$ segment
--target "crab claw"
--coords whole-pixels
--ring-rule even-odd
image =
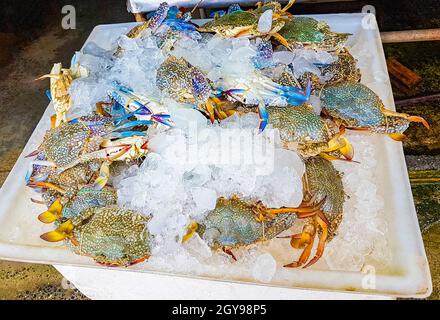
[[[427,121],[423,118],[419,116],[412,116],[408,114],[396,112],[388,109],[383,108],[382,111],[384,115],[392,117],[398,117],[403,118],[410,122],[417,122],[421,123],[428,129],[430,129],[430,127]]]
[[[428,129],[430,129],[430,126],[427,121],[423,118],[419,116],[408,116],[407,119],[408,120],[411,122],[418,122],[423,124],[423,126],[424,126]]]
[[[268,122],[268,113],[264,102],[262,101],[260,101],[258,108],[258,113],[260,120],[259,131],[260,133],[263,132]]]
[[[126,153],[131,149],[132,145],[128,144],[122,144],[124,145],[110,146],[103,149],[106,155],[106,159],[110,161],[113,161],[119,158]]]
[[[301,105],[308,101],[310,97],[311,89],[311,81],[309,78],[307,85],[306,91],[304,91],[290,90],[285,93],[285,95],[289,104],[294,105]]]

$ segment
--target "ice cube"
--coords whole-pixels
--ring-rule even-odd
[[[252,269],[252,274],[255,280],[266,283],[270,282],[275,274],[277,266],[276,262],[272,255],[268,253],[264,253],[264,254],[259,255],[256,260]]]
[[[192,196],[192,197],[197,207],[196,210],[203,212],[205,211],[214,209],[216,205],[217,198],[217,194],[215,190],[203,187],[194,187],[190,189]]]
[[[271,31],[272,27],[272,22],[273,12],[270,8],[269,10],[267,10],[260,16],[257,27],[257,30],[262,33],[268,33]]]

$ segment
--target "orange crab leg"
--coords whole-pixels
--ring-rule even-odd
[[[417,116],[410,116],[405,119],[409,120],[411,122],[417,122],[421,123],[428,129],[430,129],[430,125],[428,123],[424,118]]]
[[[306,268],[312,265],[318,261],[322,256],[324,252],[325,246],[327,240],[328,234],[328,224],[322,220],[320,216],[319,217],[318,215],[316,220],[319,225],[321,228],[321,236],[320,234],[318,246],[315,256],[302,268]]]
[[[310,256],[313,247],[315,235],[313,234],[306,236],[302,236],[301,234],[301,239],[299,239],[298,243],[302,243],[302,240],[304,241],[303,243],[308,243],[301,254],[300,258],[296,261],[289,264],[284,265],[284,267],[294,268],[298,267],[302,265],[307,261]],[[292,236],[291,244],[293,248],[294,246],[295,245],[299,245],[295,243],[296,237],[297,236],[293,237]]]
[[[62,188],[54,184],[49,182],[33,181],[28,183],[28,186],[32,188],[36,188],[40,187],[42,188],[51,189],[59,192],[63,194],[65,193],[65,190]]]
[[[319,203],[313,206],[305,206],[295,207],[297,208],[292,207],[273,209],[266,209],[266,214],[272,215],[284,213],[292,213],[296,214],[300,216],[306,217],[315,215],[316,213],[323,204],[325,202],[325,198],[323,198]]]

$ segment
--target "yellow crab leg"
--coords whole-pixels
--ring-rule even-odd
[[[40,236],[40,238],[46,241],[51,242],[57,242],[65,239],[68,238],[72,235],[73,227],[74,229],[73,223],[69,220],[60,225],[56,230],[45,233]]]
[[[38,220],[44,223],[51,223],[59,219],[61,216],[62,211],[63,207],[61,203],[60,199],[56,199],[50,206],[47,211],[46,211],[42,213],[38,216]]]
[[[285,12],[292,7],[292,5],[297,1],[295,0],[290,0],[287,4],[287,5],[280,11]]]
[[[387,135],[392,139],[396,141],[399,141],[400,142],[405,140],[406,139],[406,135],[402,133],[391,133]]]
[[[273,36],[284,46],[290,50],[292,49],[290,45],[286,39],[277,32],[275,33],[273,33],[272,36]]]
[[[194,234],[198,228],[198,224],[197,222],[193,222],[188,226],[187,231],[187,233],[183,236],[182,240],[182,244],[183,243],[189,240]]]

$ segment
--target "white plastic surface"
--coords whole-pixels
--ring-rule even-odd
[[[371,289],[365,286],[366,274],[359,272],[331,271],[319,264],[308,269],[282,269],[268,285],[254,282],[251,277],[212,278],[209,274],[193,277],[189,274],[167,275],[149,267],[148,262],[124,269],[126,272],[104,270],[88,258],[75,255],[60,244],[49,244],[39,239],[39,235],[54,228],[39,222],[35,216],[45,208],[34,204],[29,199],[34,193],[24,185],[24,177],[29,161],[23,157],[32,151],[42,139],[45,131],[49,126],[49,117],[52,112],[50,105],[0,191],[0,258],[21,261],[53,264],[87,295],[96,298],[154,298],[165,297],[178,299],[193,298],[274,298],[326,298],[348,297],[331,292],[340,291],[393,296],[425,297],[431,293],[432,288],[430,274],[414,206],[401,144],[383,136],[375,139],[378,157],[377,169],[381,178],[376,185],[385,200],[385,208],[388,225],[387,239],[392,249],[392,262],[390,267],[375,275],[375,288]],[[368,56],[371,62],[368,66],[361,68],[363,75],[363,83],[368,85],[381,97],[388,108],[394,108],[393,99],[382,48],[378,31],[374,26],[374,17],[359,14],[315,15],[318,20],[326,20],[335,31],[352,33],[364,42],[366,50],[358,52],[356,56],[360,63]],[[87,41],[92,41],[106,49],[110,49],[109,45],[121,34],[128,31],[134,24],[101,25],[95,28]],[[85,268],[67,267],[65,265],[101,268],[92,270]],[[324,291],[318,292],[293,289],[304,288]]]
[[[149,12],[157,9],[160,4],[165,0],[127,0],[127,10],[132,13]],[[207,8],[210,7],[219,8],[223,8],[227,7],[232,4],[239,2],[242,6],[249,5],[253,5],[258,1],[248,0],[241,1],[233,0],[204,0],[199,6]],[[178,5],[179,7],[192,8],[200,2],[200,0],[170,0],[166,2],[170,5]],[[287,0],[282,0],[278,2],[284,3],[288,2]]]

